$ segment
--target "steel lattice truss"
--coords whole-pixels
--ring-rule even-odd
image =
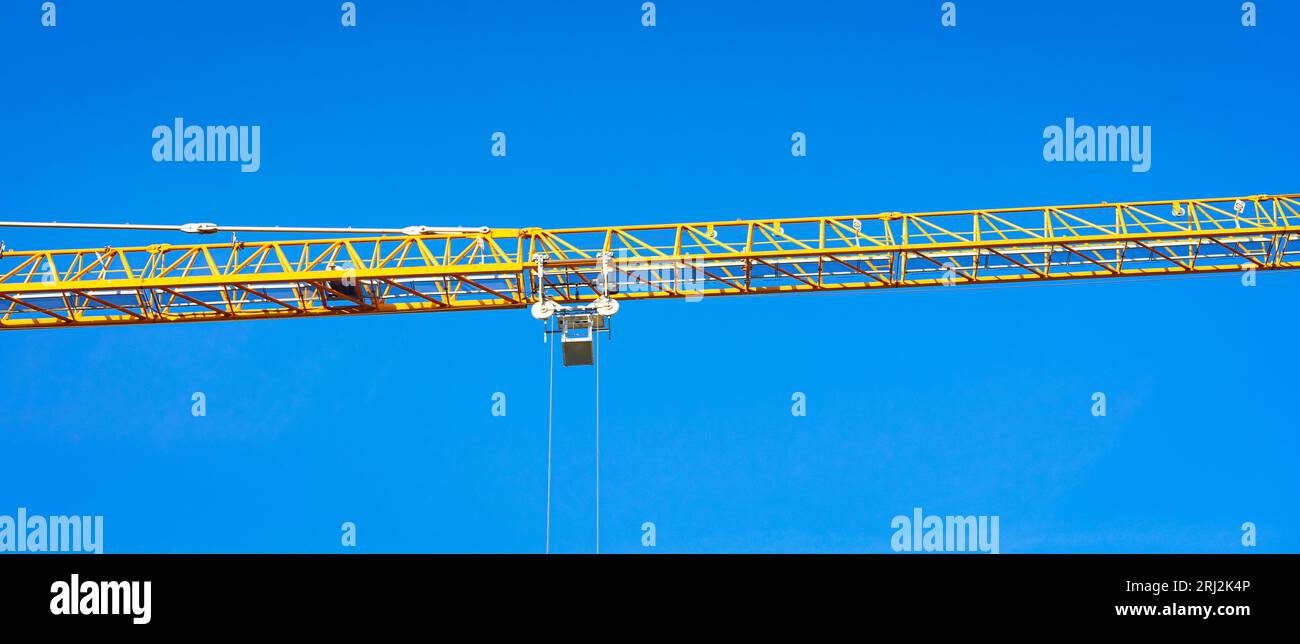
[[[1003,283],[1300,268],[1300,194],[925,213],[902,213],[547,230],[534,228],[451,235],[398,236],[62,250],[4,251],[0,258],[0,329],[9,329],[521,308],[544,297],[568,304],[592,302],[608,282],[610,296],[618,300]],[[537,282],[539,254],[544,258],[542,293]]]

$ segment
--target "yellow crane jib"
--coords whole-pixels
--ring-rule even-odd
[[[560,229],[503,229],[475,228],[329,229],[354,236],[283,241],[246,241],[50,250],[0,249],[0,330],[326,316],[528,308],[540,320],[554,316],[576,335],[604,330],[619,301],[982,284],[1300,268],[1300,194],[1216,198],[917,213],[894,213]],[[192,232],[294,232],[295,228],[192,225]]]

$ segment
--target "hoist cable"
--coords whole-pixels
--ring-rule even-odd
[[[600,553],[600,373],[599,340],[598,335],[593,338],[594,361],[595,367],[595,414],[596,448],[596,514],[595,518],[596,532],[596,554]]]
[[[546,494],[546,541],[545,551],[548,555],[550,551],[550,526],[551,504],[552,458],[552,435],[554,364],[554,341],[547,342],[550,346],[548,351],[550,356],[548,372],[548,404],[547,427],[547,471]]]

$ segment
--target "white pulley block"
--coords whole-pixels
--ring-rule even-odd
[[[555,314],[559,307],[555,302],[548,300],[544,300],[533,304],[530,308],[530,312],[533,317],[538,320],[546,320]]]
[[[596,312],[603,316],[608,317],[612,316],[617,313],[620,307],[619,303],[615,300],[606,297],[602,297],[595,300],[594,305]]]

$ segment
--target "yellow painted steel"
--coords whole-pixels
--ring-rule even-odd
[[[342,315],[522,308],[541,299],[536,259],[543,257],[544,296],[565,303],[588,303],[600,295],[603,267],[607,267],[610,296],[622,300],[959,285],[1300,268],[1300,194],[999,209],[743,220],[654,225],[557,229],[526,228],[454,235],[398,236],[58,250],[4,251],[0,259],[0,330]]]

